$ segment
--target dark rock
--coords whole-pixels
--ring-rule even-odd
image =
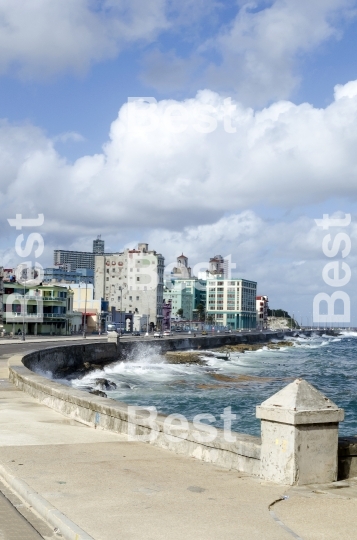
[[[107,394],[106,393],[99,390],[92,390],[88,393],[102,397],[107,398]]]
[[[130,385],[128,383],[124,382],[120,381],[122,382],[119,382],[116,386],[120,388],[127,389],[131,389]]]
[[[96,386],[103,390],[103,389],[110,390],[115,390],[117,387],[116,383],[107,379],[103,378],[99,378],[95,380],[95,382]]]

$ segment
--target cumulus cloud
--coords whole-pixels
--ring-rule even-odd
[[[322,277],[323,267],[332,260],[326,257],[322,250],[322,241],[328,232],[317,226],[314,220],[305,216],[289,221],[281,218],[274,221],[263,219],[250,210],[225,216],[211,224],[187,227],[180,231],[159,230],[151,232],[148,238],[152,246],[160,246],[161,252],[165,254],[166,266],[174,262],[183,249],[195,274],[217,253],[230,258],[233,264],[232,275],[238,277],[254,280],[258,282],[258,294],[269,295],[271,307],[276,309],[280,307],[294,311],[299,322],[304,315],[304,324],[311,320],[312,306],[315,295],[321,292],[332,294],[335,290],[325,284]],[[354,244],[357,238],[357,226],[354,219],[349,227],[329,229],[333,239],[338,232],[346,232]],[[354,303],[357,299],[353,279],[345,289]],[[353,269],[357,262],[357,258],[353,252],[344,260]],[[333,260],[341,260],[341,254]]]
[[[280,101],[264,109],[255,111],[235,103],[229,104],[224,98],[210,91],[200,91],[195,98],[180,102],[165,100],[149,105],[144,103],[124,104],[111,126],[109,139],[99,154],[83,156],[72,164],[65,160],[40,130],[32,126],[12,126],[5,122],[0,125],[0,154],[2,158],[2,174],[0,178],[0,204],[7,212],[18,213],[27,211],[42,213],[48,208],[48,226],[70,230],[74,228],[80,236],[90,227],[122,228],[130,224],[131,228],[155,227],[179,230],[184,226],[213,223],[224,214],[259,205],[286,208],[323,202],[334,197],[356,199],[357,145],[357,84],[349,84],[344,87],[336,87],[336,100],[324,109],[317,109],[306,103],[301,105]]]
[[[50,76],[58,72],[69,71],[80,73],[85,72],[93,62],[115,57],[124,46],[139,41],[150,41],[161,31],[169,27],[165,12],[166,0],[153,0],[149,2],[138,0],[27,0],[21,3],[10,0],[3,0],[0,4],[0,74],[11,69],[25,78]]]

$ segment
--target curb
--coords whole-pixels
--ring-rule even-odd
[[[26,502],[29,506],[33,508],[46,523],[59,530],[65,540],[94,540],[94,538],[84,531],[68,518],[53,506],[33,489],[22,480],[7,471],[4,466],[0,465],[0,477],[9,485],[12,490]]]
[[[73,342],[89,340],[90,341],[98,339],[98,336],[92,337],[86,337],[88,338],[78,337],[68,337],[70,338],[63,337],[59,339],[54,338],[46,339],[47,338],[41,339],[35,339],[37,338],[32,339],[30,338],[25,341],[15,338],[12,339],[0,338],[0,345],[11,345],[15,344],[16,345],[38,343],[48,343],[69,342]],[[99,341],[104,341],[104,335],[101,340],[99,335]]]

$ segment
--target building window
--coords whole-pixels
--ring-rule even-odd
[[[138,283],[140,281],[140,277],[137,277],[136,280]]]
[[[136,300],[139,301],[140,297],[139,299],[139,296],[136,296]]]

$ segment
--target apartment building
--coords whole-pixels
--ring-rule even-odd
[[[3,286],[4,271],[3,267],[0,267],[0,327],[2,327],[3,321],[3,291],[4,293]]]
[[[228,327],[232,329],[251,329],[256,328],[257,315],[256,312],[256,296],[257,284],[256,282],[243,279],[227,279],[217,276],[217,278],[207,280],[207,316],[211,316],[215,324]]]
[[[93,240],[93,253],[96,254],[104,254],[105,248],[105,244],[104,240],[101,239],[101,235],[99,235],[98,234],[97,239]]]
[[[72,333],[73,319],[77,316],[73,311],[73,292],[63,287],[57,285],[39,286],[35,288],[30,288],[16,282],[4,283],[4,309],[3,326],[6,333],[18,334],[22,334],[23,330],[23,326],[25,323],[25,334],[36,335],[66,335]],[[25,305],[24,314],[22,308],[24,296],[25,298]]]
[[[90,269],[94,270],[95,266],[95,256],[99,254],[104,254],[105,244],[103,239],[102,241],[100,236],[98,236],[97,239],[93,240],[93,252],[72,251],[66,250],[54,250],[54,266],[60,266],[64,268],[68,271],[75,271],[78,269]]]
[[[79,268],[75,271],[68,271],[61,267],[59,268],[44,268],[44,274],[43,283],[59,282],[74,283],[80,283],[85,282],[93,284],[94,282],[94,270],[87,268]]]
[[[181,280],[166,280],[164,288],[164,300],[167,302],[171,302],[172,312],[172,317],[179,317],[183,318],[187,320],[192,320],[193,314],[194,297],[192,293],[185,285]]]
[[[268,327],[268,311],[269,307],[268,302],[268,296],[257,296],[256,299],[257,322],[257,327],[260,329],[267,329]]]
[[[163,293],[164,258],[161,254],[149,249],[148,244],[140,243],[136,249],[127,249],[123,252],[95,256],[95,299],[103,299],[109,302],[110,308],[114,307],[118,312],[134,313],[148,316],[151,326],[161,327],[162,315]]]
[[[229,260],[224,258],[220,255],[216,255],[212,258],[210,258],[209,263],[209,274],[214,275],[223,275],[221,276],[226,279],[230,276],[228,275],[229,269]]]

